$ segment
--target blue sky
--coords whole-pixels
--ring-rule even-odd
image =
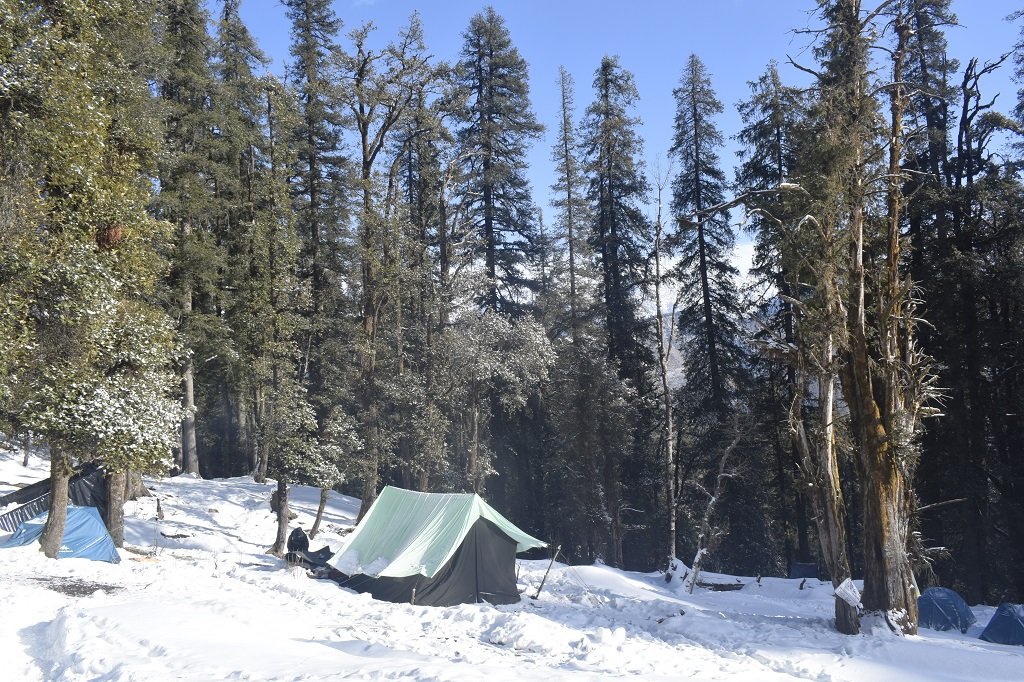
[[[575,78],[578,115],[592,99],[592,75],[604,54],[619,54],[622,65],[634,73],[641,98],[636,113],[641,119],[650,179],[658,162],[664,168],[674,112],[672,93],[688,55],[695,52],[707,66],[724,111],[717,124],[728,139],[741,128],[734,104],[750,95],[746,82],[758,78],[772,58],[778,61],[783,79],[796,85],[806,78],[786,63],[787,55],[799,63],[812,64],[808,37],[792,31],[816,26],[813,0],[678,0],[674,1],[496,0],[490,3],[504,17],[515,45],[530,67],[530,93],[535,115],[547,128],[544,138],[534,145],[529,160],[534,199],[549,220],[548,196],[553,174],[550,152],[558,122],[558,68],[563,64]],[[462,34],[471,17],[489,3],[477,0],[335,0],[335,12],[344,23],[343,34],[369,20],[375,22],[377,44],[382,45],[395,35],[415,9],[421,13],[427,46],[438,59],[456,60],[462,44]],[[961,26],[946,31],[952,54],[964,64],[971,55],[988,61],[1011,49],[1018,38],[1018,25],[1003,20],[1021,4],[1010,0],[953,0]],[[272,69],[279,73],[288,57],[290,30],[282,5],[275,0],[244,0],[241,15],[273,63]],[[1015,103],[1017,85],[1011,82],[1012,64],[1008,64],[988,81],[988,97],[1001,91],[997,108],[1007,112]],[[730,141],[721,156],[728,173],[735,161],[735,145]]]

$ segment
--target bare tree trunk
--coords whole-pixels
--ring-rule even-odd
[[[108,531],[116,547],[124,547],[124,506],[126,491],[127,475],[123,472],[110,473],[106,476],[107,498],[106,516],[105,520]]]
[[[288,488],[287,481],[283,475],[278,478],[276,491],[277,503],[277,535],[273,546],[268,550],[268,554],[279,557],[283,557],[286,551],[289,521]]]
[[[657,210],[654,259],[655,263],[655,292],[659,370],[662,389],[662,436],[665,446],[665,487],[668,524],[666,541],[667,557],[667,565],[671,565],[676,556],[677,518],[676,509],[676,499],[677,495],[675,486],[676,468],[674,447],[675,441],[671,392],[669,388],[667,362],[671,347],[671,334],[666,344],[661,294],[661,253],[663,228],[661,196],[668,174],[663,178],[659,172],[657,188],[658,205]],[[676,309],[674,305],[669,324],[674,324]]]
[[[701,526],[698,536],[698,545],[689,574],[684,584],[686,591],[692,594],[694,587],[698,581],[704,559],[710,552],[710,547],[715,535],[715,531],[711,522],[716,512],[717,503],[723,494],[725,481],[733,475],[727,468],[730,457],[743,438],[738,426],[733,439],[723,452],[720,461],[713,492],[707,492],[709,499],[702,518]]]
[[[148,497],[152,495],[146,487],[141,475],[139,472],[130,470],[126,473],[125,490],[124,495],[126,500],[136,500],[142,497]]]
[[[479,459],[479,449],[480,435],[479,431],[480,419],[480,401],[479,390],[474,389],[473,394],[473,399],[471,407],[471,440],[468,454],[467,469],[467,474],[471,487],[472,491],[478,494],[482,493],[482,477],[479,473],[480,464]]]
[[[182,405],[184,413],[181,424],[181,445],[179,469],[180,473],[190,473],[198,475],[198,466],[195,415],[194,388],[194,363],[190,354],[186,359],[181,381],[182,389]],[[187,319],[191,315],[193,308],[193,299],[191,290],[187,285],[181,295],[181,307],[183,316]],[[181,242],[183,250],[191,232],[191,226],[185,221],[181,226]]]
[[[40,538],[41,549],[47,558],[56,559],[62,543],[66,522],[67,508],[69,501],[69,492],[68,485],[73,468],[70,458],[61,446],[50,443],[51,461],[50,472],[51,486],[49,507],[47,519],[43,532]]]
[[[22,439],[23,461],[23,466],[27,467],[29,465],[30,451],[32,440],[32,432],[26,431]]]
[[[198,475],[199,471],[198,466],[195,415],[194,388],[194,375],[193,362],[190,356],[186,361],[182,377],[182,388],[183,392],[182,405],[184,412],[181,425],[181,473],[189,473]]]
[[[308,537],[313,538],[318,534],[329,495],[330,489],[323,486],[320,490],[320,495],[318,508],[315,520]]]
[[[820,340],[817,361],[818,424],[813,442],[805,427],[803,413],[803,391],[807,370],[802,361],[798,367],[799,391],[792,407],[791,422],[794,445],[800,454],[815,511],[815,518],[823,559],[834,587],[838,587],[846,579],[852,577],[847,547],[846,514],[845,502],[840,482],[838,459],[835,444],[834,409],[835,399],[835,379],[831,372],[835,361],[834,341],[830,332],[825,332]],[[860,629],[858,611],[841,598],[835,597],[835,617],[837,631],[846,634],[857,634]],[[823,283],[828,301],[834,302],[835,288],[826,277]],[[801,329],[798,325],[797,338],[801,337]]]

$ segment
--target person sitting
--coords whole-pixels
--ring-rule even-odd
[[[309,547],[309,539],[307,535],[301,527],[298,527],[292,531],[287,540],[287,552],[308,551]]]

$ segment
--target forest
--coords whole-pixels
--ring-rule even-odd
[[[725,109],[699,54],[680,64],[668,171],[646,165],[634,73],[609,54],[579,86],[566,68],[559,73],[560,118],[542,122],[532,113],[527,65],[500,13],[487,6],[470,18],[455,60],[434,57],[416,13],[395,36],[344,23],[330,0],[284,0],[291,35],[288,67],[276,75],[240,15],[240,0],[0,0],[0,432],[12,448],[48,447],[55,490],[43,548],[54,556],[73,464],[100,460],[118,492],[134,472],[275,480],[278,536],[270,552],[284,552],[289,483],[341,491],[361,499],[363,514],[385,484],[436,492],[476,492],[567,560],[641,570],[665,569],[678,557],[693,568],[753,576],[785,575],[794,563],[814,564],[835,583],[864,579],[863,606],[903,633],[916,631],[917,593],[929,585],[954,586],[973,604],[1024,600],[1024,142],[1024,90],[1003,114],[985,86],[997,69],[1024,75],[1024,40],[991,62],[949,53],[945,32],[957,22],[948,0],[818,0],[805,56],[785,65],[805,80],[787,85],[779,63],[769,63],[738,106],[743,128],[723,131],[716,122]],[[526,157],[545,129],[555,131],[553,187],[530,187]],[[837,597],[836,628],[853,634],[861,613]],[[750,275],[735,267],[736,240],[754,241]],[[722,156],[728,138],[741,146],[736,173]],[[543,215],[534,196],[548,191],[556,214]],[[120,491],[106,513],[115,539]]]

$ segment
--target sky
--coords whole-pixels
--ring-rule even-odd
[[[513,42],[529,65],[531,102],[537,119],[547,127],[544,137],[533,144],[528,161],[534,199],[547,216],[554,216],[548,206],[549,190],[554,181],[554,166],[550,159],[559,120],[558,67],[563,64],[575,79],[576,120],[591,100],[593,74],[604,55],[619,55],[621,65],[634,74],[641,99],[634,114],[641,119],[649,181],[667,168],[666,155],[670,143],[674,113],[672,91],[691,52],[704,61],[724,110],[716,122],[728,141],[720,156],[729,178],[735,161],[736,144],[730,139],[743,127],[734,105],[749,96],[748,82],[756,79],[774,58],[785,83],[805,84],[807,76],[785,62],[790,57],[798,63],[813,65],[808,36],[794,31],[817,27],[814,0],[625,0],[495,0],[490,3],[505,20]],[[373,20],[378,46],[395,37],[414,9],[420,11],[427,45],[437,59],[457,61],[469,19],[488,4],[482,0],[335,0],[333,9],[344,23],[342,45],[349,30]],[[961,25],[946,31],[951,53],[965,64],[970,56],[989,61],[1010,50],[1018,38],[1020,22],[1005,22],[1005,17],[1021,6],[1014,0],[952,0]],[[272,70],[279,73],[289,58],[290,29],[282,4],[276,0],[244,0],[241,15],[273,63]],[[988,80],[988,96],[1001,92],[996,108],[1007,112],[1015,102],[1017,86],[1011,80],[1013,65],[1008,63]]]

